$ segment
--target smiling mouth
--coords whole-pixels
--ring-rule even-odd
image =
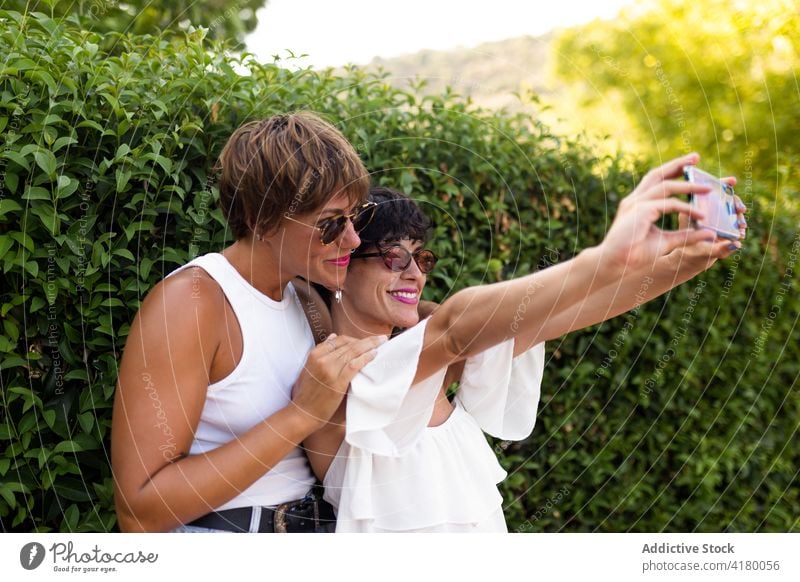
[[[419,293],[414,290],[399,290],[395,291],[390,291],[388,292],[392,298],[403,303],[408,304],[417,304],[418,302]]]
[[[349,263],[351,258],[350,255],[344,255],[344,256],[331,260],[327,261],[337,266],[342,266],[346,267]]]

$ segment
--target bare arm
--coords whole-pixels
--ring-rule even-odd
[[[657,260],[677,249],[713,239],[713,232],[703,230],[666,232],[653,225],[665,213],[678,212],[697,218],[701,215],[687,203],[673,197],[691,191],[700,194],[709,191],[682,181],[672,180],[680,175],[683,165],[696,162],[698,157],[695,153],[672,161],[649,173],[632,194],[623,200],[608,235],[600,246],[585,250],[571,260],[516,280],[462,290],[446,301],[432,315],[426,329],[425,341],[415,381],[420,381],[444,366],[482,351],[509,338],[525,334],[525,344],[532,345],[564,334],[564,324],[560,316],[591,297],[596,305],[606,305],[606,314],[596,310],[581,323],[589,325],[611,317],[607,307],[613,304],[615,296],[620,297],[615,309],[629,310],[636,305],[636,297],[615,293],[620,281],[631,273],[638,274],[653,267]]]
[[[309,356],[309,362],[294,389],[292,403],[230,442],[205,454],[189,455],[189,450],[205,400],[213,360],[223,338],[218,323],[223,297],[216,283],[206,277],[194,279],[181,273],[157,285],[145,300],[132,326],[121,365],[112,425],[112,459],[115,483],[115,498],[120,527],[124,531],[166,531],[201,516],[236,496],[273,467],[300,442],[325,422],[337,408],[349,383],[349,373],[372,359],[371,348],[361,351],[353,340],[342,341],[339,349],[348,350],[353,360],[342,359],[345,370],[338,375],[328,370],[320,370],[320,364],[337,355],[327,346],[317,347]],[[374,337],[363,342],[376,344]]]

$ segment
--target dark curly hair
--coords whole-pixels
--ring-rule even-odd
[[[361,244],[355,253],[363,252],[372,245],[379,246],[385,243],[404,239],[419,240],[424,244],[430,237],[431,221],[414,201],[398,191],[385,187],[372,187],[369,191],[369,200],[376,203],[377,207],[373,218],[359,234]],[[360,227],[357,220],[356,229]]]

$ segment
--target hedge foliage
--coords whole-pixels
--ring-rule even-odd
[[[218,193],[209,169],[229,134],[245,120],[297,109],[320,111],[344,131],[372,171],[374,182],[399,187],[423,202],[437,223],[433,246],[442,259],[429,285],[428,298],[440,300],[458,288],[522,274],[568,257],[602,238],[619,200],[636,182],[635,170],[622,159],[597,156],[578,140],[557,136],[530,118],[477,110],[454,94],[421,98],[354,68],[345,73],[294,71],[203,48],[199,38],[105,35],[81,31],[72,22],[0,12],[0,179],[0,250],[4,279],[0,300],[4,331],[0,341],[0,376],[3,404],[0,420],[0,522],[6,531],[109,531],[115,529],[109,451],[111,407],[119,359],[134,315],[148,289],[170,271],[198,254],[223,248],[230,239],[214,202]],[[761,214],[758,207],[751,209],[751,236],[740,255],[640,310],[551,344],[539,420],[534,434],[526,443],[494,443],[510,475],[503,487],[512,531],[623,531],[681,530],[780,531],[798,529],[797,452],[792,445],[798,426],[797,377],[800,359],[794,331],[799,308],[794,271],[799,242],[790,222]]]

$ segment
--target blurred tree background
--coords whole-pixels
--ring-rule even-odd
[[[796,167],[800,152],[800,96],[796,69],[800,52],[800,14],[795,0],[646,0],[624,10],[616,20],[595,22],[564,31],[554,43],[556,73],[571,86],[571,98],[558,111],[575,119],[575,124],[608,135],[628,152],[640,152],[652,161],[691,151],[701,152],[706,168],[720,175],[738,175],[740,195],[752,204],[752,181],[761,182],[771,202],[782,192],[781,206],[797,210],[798,177]]]
[[[245,35],[254,30],[257,23],[256,11],[266,4],[266,0],[46,0],[1,0],[0,8],[22,13],[40,12],[55,19],[71,16],[78,18],[83,29],[102,33],[156,34],[169,30],[189,32],[197,27],[207,28],[206,39],[227,41],[232,48],[242,49]]]

